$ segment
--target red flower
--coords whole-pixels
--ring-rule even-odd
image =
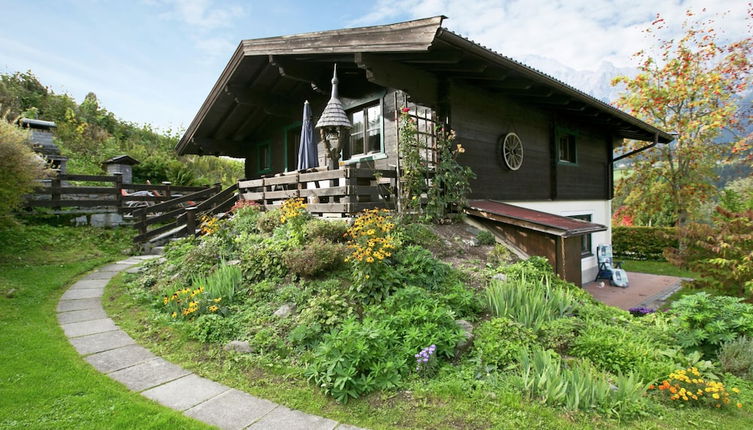
[[[406,113],[410,112],[410,108],[406,107],[404,107],[400,110],[404,113]]]

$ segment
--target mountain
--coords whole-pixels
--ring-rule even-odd
[[[585,70],[577,70],[567,66],[555,60],[535,55],[529,55],[519,58],[521,62],[568,84],[607,103],[615,100],[623,89],[623,86],[613,87],[610,82],[614,77],[623,75],[632,76],[637,75],[637,69],[628,67],[617,67],[606,61],[601,63],[595,71]]]

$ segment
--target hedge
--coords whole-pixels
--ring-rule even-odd
[[[678,248],[678,242],[676,236],[676,229],[673,227],[652,227],[634,226],[626,227],[623,226],[619,227],[614,227],[612,233],[612,240],[613,252],[616,257],[626,258],[640,260],[664,260],[663,251],[667,248]]]

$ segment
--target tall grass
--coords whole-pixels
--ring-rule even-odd
[[[199,276],[192,278],[192,285],[196,288],[204,286],[206,295],[211,298],[222,298],[228,301],[232,301],[239,286],[242,280],[242,271],[238,266],[223,264],[209,275],[205,277]]]
[[[533,329],[538,330],[545,323],[571,314],[578,302],[574,294],[568,290],[554,286],[549,277],[522,272],[518,277],[504,281],[494,281],[485,291],[486,304],[489,310],[497,316],[510,318]]]
[[[531,398],[537,398],[548,405],[561,406],[573,410],[600,410],[620,415],[641,402],[646,386],[632,374],[616,376],[611,383],[606,375],[597,371],[588,361],[576,361],[567,366],[557,354],[551,351],[537,348],[530,351],[526,350],[521,353],[519,358],[524,392]]]

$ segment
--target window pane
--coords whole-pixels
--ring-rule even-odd
[[[377,130],[369,131],[368,134],[368,149],[367,147],[368,152],[380,152],[381,148],[380,130],[378,128]]]
[[[376,105],[368,108],[367,107],[368,126],[368,130],[381,129],[381,112],[380,105]]]
[[[357,111],[352,114],[351,121],[352,123],[351,134],[356,134],[362,132],[364,129],[364,113],[361,109],[361,111]]]
[[[361,133],[355,134],[351,133],[350,142],[350,148],[351,146],[350,154],[351,156],[364,153],[364,134],[362,131]]]

